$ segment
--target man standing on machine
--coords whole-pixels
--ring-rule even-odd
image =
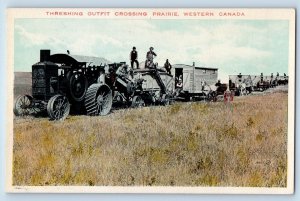
[[[153,50],[155,49],[152,47],[151,46],[148,52],[147,51],[146,59],[146,63],[145,68],[155,68],[153,61],[154,57],[157,56],[155,52]]]
[[[136,64],[136,68],[139,69],[139,63],[137,59],[138,57],[138,52],[136,51],[136,47],[133,47],[133,48],[130,54],[131,67],[133,70],[134,62]]]

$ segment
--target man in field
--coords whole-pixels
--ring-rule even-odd
[[[130,54],[131,67],[133,70],[134,62],[136,64],[136,68],[139,69],[139,63],[137,59],[138,57],[138,52],[136,51],[136,47],[133,47],[133,48]]]
[[[121,77],[126,79],[126,78],[130,80],[134,79],[133,78],[133,74],[132,69],[128,69],[128,65],[126,64],[125,64],[121,66],[117,69],[116,74],[117,75]]]
[[[155,56],[156,57],[157,56],[155,52],[153,50],[155,49],[152,47],[149,48],[151,49],[147,52],[146,57],[145,69],[146,68],[153,68],[154,66],[153,60]]]
[[[261,79],[261,83],[263,83],[263,73],[262,72],[260,77]]]
[[[166,59],[166,61],[164,65],[165,70],[166,68],[167,73],[171,75],[171,71],[172,67],[171,64],[170,64],[168,59]]]
[[[178,96],[182,90],[183,89],[183,85],[182,78],[180,75],[178,78],[177,76],[175,83],[176,83],[175,90],[175,96]]]
[[[238,76],[237,75],[238,79],[239,85],[242,81],[242,74],[240,72]]]
[[[221,85],[221,83],[219,79],[218,81],[215,85],[216,87],[220,87]]]
[[[270,82],[271,88],[273,85],[273,80],[274,82],[273,78],[273,76],[274,78],[273,73],[271,73]]]

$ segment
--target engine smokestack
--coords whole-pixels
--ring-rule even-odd
[[[193,62],[192,66],[195,66],[195,62]]]
[[[40,62],[49,61],[50,57],[50,50],[40,50]]]

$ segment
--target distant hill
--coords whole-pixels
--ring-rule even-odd
[[[30,72],[14,72],[14,96],[15,98],[20,95],[27,94],[31,95],[32,93],[32,88],[31,90],[32,82],[32,73]]]

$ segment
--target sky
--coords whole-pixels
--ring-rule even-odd
[[[246,74],[258,74],[262,72],[266,75],[279,72],[281,74],[288,72],[288,56],[289,32],[288,21],[282,20],[203,20],[153,20],[95,19],[38,19],[16,19],[14,30],[14,71],[31,71],[31,66],[39,60],[39,49],[51,49],[51,54],[60,53],[66,53],[68,49],[72,54],[103,57],[113,62],[125,61],[129,63],[129,55],[134,45],[137,49],[139,62],[145,61],[147,51],[152,46],[157,55],[155,60],[161,67],[167,58],[173,64],[186,64],[191,65],[194,61],[196,66],[218,68],[221,81],[228,81],[228,75],[241,73]]]

